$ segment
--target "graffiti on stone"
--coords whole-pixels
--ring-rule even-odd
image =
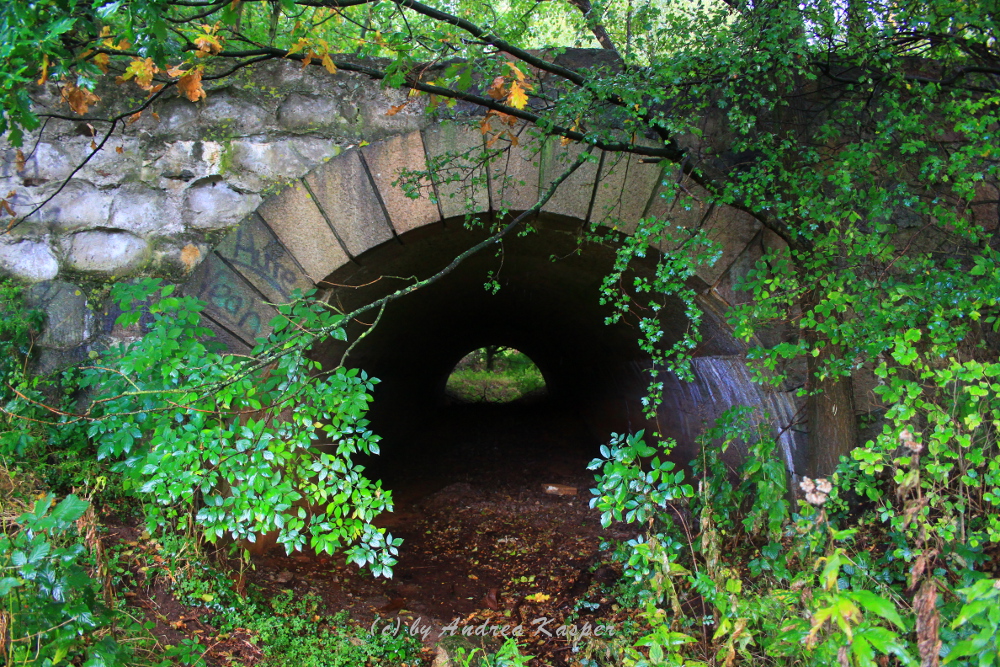
[[[212,255],[199,268],[200,275],[192,282],[197,285],[195,296],[208,304],[209,313],[225,326],[233,327],[238,334],[249,342],[267,333],[270,320],[275,314],[274,310],[262,302],[258,294],[234,271],[216,256]]]
[[[218,247],[217,252],[224,258],[273,302],[284,302],[289,300],[295,288],[305,290],[313,286],[311,282],[300,270],[291,256],[269,229],[257,219],[251,218],[231,233]]]

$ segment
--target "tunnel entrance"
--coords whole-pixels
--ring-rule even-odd
[[[450,373],[446,384],[444,400],[446,404],[481,403],[500,404],[542,400],[548,395],[544,378],[537,366],[528,356],[514,348],[495,344],[479,348],[463,356]]]
[[[605,587],[617,580],[606,542],[634,538],[636,529],[616,524],[605,530],[589,504],[593,475],[586,467],[613,432],[658,431],[681,438],[704,419],[691,388],[668,393],[669,403],[655,422],[643,418],[642,403],[649,381],[649,359],[639,346],[635,318],[608,325],[611,307],[600,300],[600,287],[615,263],[615,243],[581,243],[581,222],[543,215],[530,222],[536,233],[507,239],[503,245],[472,256],[448,276],[388,305],[374,329],[371,320],[351,323],[349,340],[358,340],[345,361],[379,379],[369,415],[372,431],[382,436],[381,455],[362,461],[368,475],[392,490],[396,509],[376,521],[404,541],[393,581],[371,580],[352,567],[320,559],[323,575],[307,573],[318,566],[271,553],[261,570],[289,570],[336,605],[370,621],[372,612],[407,623],[417,616],[440,627],[458,616],[468,623],[526,623],[543,616],[556,623],[577,612],[580,622],[610,618]],[[412,282],[428,278],[487,235],[490,219],[470,230],[459,219],[422,227],[371,250],[322,281],[329,301],[346,312]],[[457,400],[451,379],[471,354],[490,346],[505,346],[532,360],[545,392],[528,392],[509,402]],[[689,324],[681,301],[664,297],[658,304],[665,346],[677,341]],[[711,317],[698,355],[719,358],[742,350]],[[527,649],[546,665],[567,665],[566,642],[541,635],[531,638]],[[348,348],[330,339],[315,347],[314,356],[329,369],[339,364]],[[657,270],[652,251],[622,281]],[[680,460],[691,455],[679,446]]]

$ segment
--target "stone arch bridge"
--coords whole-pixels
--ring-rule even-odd
[[[212,91],[201,105],[174,98],[73,174],[91,139],[79,125],[64,120],[49,127],[23,163],[10,150],[2,175],[16,210],[23,214],[54,192],[63,178],[73,175],[67,186],[0,245],[0,264],[8,274],[33,283],[29,297],[48,311],[49,320],[41,342],[43,371],[80,358],[112,339],[135,334],[114,329],[115,310],[102,301],[107,282],[141,274],[164,274],[207,303],[206,321],[232,350],[246,349],[267,332],[275,304],[287,300],[294,289],[316,288],[349,308],[402,284],[387,276],[427,278],[485,234],[462,224],[467,213],[490,218],[500,209],[527,210],[581,149],[553,140],[539,144],[522,131],[522,140],[491,165],[467,165],[465,173],[481,177],[479,186],[436,178],[413,200],[393,185],[402,169],[424,169],[435,157],[482,147],[485,135],[467,123],[431,120],[417,108],[387,113],[400,100],[351,75],[341,74],[333,91],[296,69],[279,64],[263,68],[237,86]],[[666,217],[685,227],[703,225],[724,250],[715,265],[701,268],[692,284],[706,313],[703,342],[694,359],[695,382],[686,383],[664,374],[665,401],[659,412],[658,428],[689,448],[706,421],[734,404],[754,404],[788,427],[796,420],[795,386],[771,390],[752,383],[743,359],[744,349],[723,323],[726,308],[748,298],[733,287],[768,247],[780,242],[749,216],[734,209],[680,209],[662,195],[665,167],[618,154],[602,153],[573,173],[532,222],[538,233],[505,241],[502,254],[480,252],[443,280],[391,305],[377,328],[353,351],[351,361],[381,379],[374,411],[402,421],[436,404],[453,365],[467,352],[487,344],[507,344],[526,352],[541,368],[553,399],[574,405],[597,439],[647,426],[640,413],[650,365],[628,324],[606,325],[597,290],[613,259],[613,248],[594,244],[577,253],[577,237],[584,225],[622,219],[627,227],[647,215]],[[789,468],[798,469],[804,436],[794,427],[782,429],[782,449]],[[667,345],[681,335],[688,323],[678,301],[664,315]],[[333,340],[317,347],[319,357],[331,363],[341,351]],[[502,286],[495,296],[482,287],[491,270]],[[40,92],[39,105],[54,104],[53,93]],[[649,251],[669,253],[675,249],[665,244]],[[652,257],[636,271],[652,271]]]

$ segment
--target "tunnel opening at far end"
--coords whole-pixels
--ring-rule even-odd
[[[443,397],[443,405],[471,403],[505,404],[516,402],[535,402],[546,399],[548,393],[542,372],[530,357],[515,348],[497,344],[490,344],[467,353],[457,362],[448,377]]]

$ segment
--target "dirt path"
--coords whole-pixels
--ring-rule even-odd
[[[332,609],[347,609],[355,619],[381,627],[392,624],[434,628],[424,637],[430,642],[441,628],[458,619],[453,628],[492,626],[514,628],[521,624],[530,652],[539,656],[536,665],[569,665],[570,642],[556,633],[586,594],[617,577],[600,545],[610,537],[625,538],[627,533],[601,530],[598,513],[588,507],[593,474],[585,469],[597,445],[586,441],[572,413],[527,406],[462,406],[433,417],[409,444],[411,456],[392,457],[399,464],[377,471],[396,495],[396,511],[378,523],[405,540],[393,580],[373,580],[337,559],[288,556],[274,552],[256,559],[252,580],[267,589],[291,588],[297,595],[312,591],[322,596]],[[597,625],[609,609],[598,597],[573,622],[575,628],[588,621]],[[551,495],[542,490],[547,483],[576,487],[577,495]]]

